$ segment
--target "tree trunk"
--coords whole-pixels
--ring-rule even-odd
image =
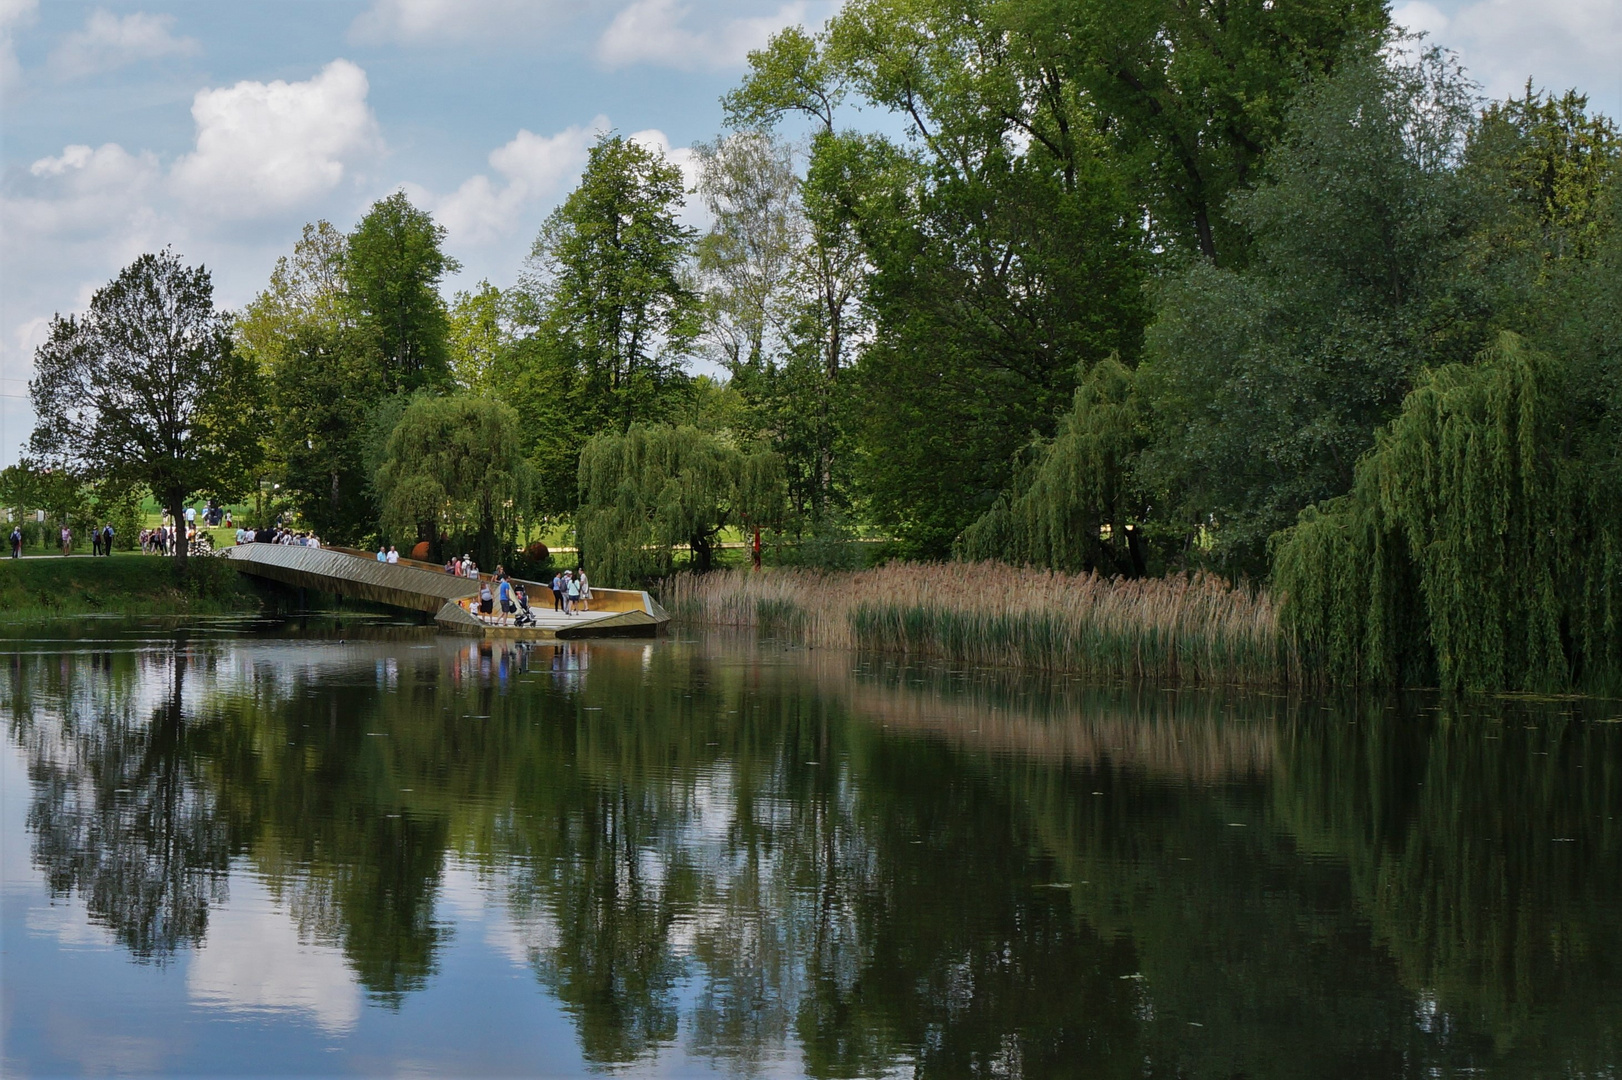
[[[165,501],[168,507],[175,534],[175,551],[176,567],[184,567],[188,553],[189,543],[187,539],[184,512],[185,493],[171,489]]]

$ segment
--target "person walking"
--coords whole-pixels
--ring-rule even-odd
[[[487,618],[493,615],[494,597],[488,582],[481,582],[478,594],[479,598],[479,607],[481,615]]]
[[[579,602],[579,583],[572,572],[566,577],[565,586],[566,593],[565,602],[565,614],[572,615],[576,613]]]
[[[109,522],[104,525],[102,532],[102,552],[104,556],[109,556],[112,554],[115,531],[112,525]]]
[[[72,532],[70,528],[65,525],[60,529],[60,540],[62,551],[64,557],[68,556],[71,552],[72,542]]]
[[[589,610],[589,604],[591,597],[590,584],[583,567],[577,570],[580,605],[580,610],[584,611]]]
[[[92,527],[92,557],[99,556],[102,554],[102,535],[99,529]]]
[[[510,617],[515,614],[517,608],[511,584],[504,574],[498,573],[498,591],[501,615],[500,624],[505,625]]]
[[[562,571],[558,571],[554,576],[551,582],[551,588],[554,598],[554,611],[564,611]]]
[[[14,560],[20,558],[23,542],[23,537],[19,526],[15,526],[10,534],[11,550],[11,556]]]

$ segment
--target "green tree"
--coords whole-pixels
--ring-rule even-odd
[[[1393,416],[1423,367],[1471,360],[1488,340],[1490,310],[1478,282],[1462,262],[1490,205],[1460,169],[1460,153],[1474,125],[1474,89],[1446,57],[1433,51],[1404,62],[1371,52],[1348,60],[1297,99],[1286,136],[1269,159],[1270,182],[1232,201],[1229,212],[1254,237],[1250,264],[1239,270],[1200,263],[1165,281],[1140,378],[1153,432],[1139,462],[1140,480],[1184,535],[1214,525],[1212,558],[1229,572],[1264,574],[1268,536],[1292,523],[1302,507],[1349,490],[1358,457],[1371,446],[1375,429]]]
[[[437,288],[444,277],[461,269],[459,263],[441,250],[446,230],[434,222],[430,214],[413,206],[402,190],[374,203],[349,236],[343,271],[349,300],[361,321],[376,332],[382,356],[385,384],[390,392],[442,386],[450,380],[449,322],[445,303]]]
[[[781,459],[769,450],[741,451],[717,436],[693,428],[634,424],[625,434],[604,433],[592,438],[580,455],[580,498],[577,527],[583,561],[596,580],[628,584],[671,571],[673,549],[684,544],[690,549],[694,569],[707,570],[712,564],[716,534],[728,525],[771,527],[780,521],[783,503]]]
[[[229,497],[243,490],[259,454],[258,433],[261,387],[257,369],[233,348],[231,315],[214,309],[211,277],[203,267],[188,267],[170,250],[141,256],[93,296],[85,315],[53,318],[49,340],[37,349],[30,395],[38,419],[30,444],[35,456],[117,485],[147,487],[178,522],[189,498],[198,493]],[[186,544],[179,544],[175,557],[186,558]]]
[[[1506,332],[1476,366],[1450,365],[1426,376],[1359,468],[1352,492],[1303,512],[1299,523],[1277,538],[1274,583],[1288,598],[1286,614],[1309,657],[1331,678],[1379,683],[1435,678],[1447,689],[1493,690],[1556,689],[1622,675],[1622,519],[1614,499],[1614,446],[1597,462],[1573,453],[1594,445],[1579,430],[1597,421],[1565,364]]]
[[[1144,424],[1133,372],[1113,358],[1096,364],[1077,388],[1073,410],[1062,418],[1053,440],[1035,443],[1015,484],[959,537],[953,555],[966,560],[994,560],[1110,575],[1141,576],[1147,569],[1147,549],[1142,536],[1150,509],[1131,472],[1132,460],[1143,444]]]
[[[417,396],[405,409],[386,441],[385,457],[375,476],[384,532],[406,543],[428,540],[436,560],[445,544],[470,551],[481,565],[491,567],[511,557],[521,528],[532,512],[533,470],[523,455],[517,413],[500,401],[463,394],[445,397]]]
[[[700,330],[700,304],[684,273],[697,232],[676,219],[684,202],[682,172],[656,151],[616,135],[604,134],[592,148],[580,184],[547,220],[533,247],[524,284],[538,314],[542,337],[552,356],[574,370],[573,386],[551,386],[552,394],[568,396],[589,430],[605,425],[623,430],[629,423],[660,418],[683,387],[682,362]]]
[[[487,280],[482,280],[475,291],[459,290],[454,296],[449,313],[449,351],[451,372],[457,385],[463,389],[479,393],[489,393],[492,389],[492,371],[504,352],[512,346],[508,298]]]

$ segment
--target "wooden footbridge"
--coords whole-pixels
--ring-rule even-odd
[[[590,610],[570,615],[553,611],[553,596],[547,584],[510,579],[525,586],[536,622],[532,627],[513,627],[511,618],[487,618],[477,613],[477,596],[481,580],[496,590],[495,578],[481,574],[479,581],[449,574],[432,564],[403,559],[394,564],[378,562],[374,555],[345,548],[252,543],[223,550],[239,572],[294,587],[359,599],[432,616],[440,627],[453,632],[535,640],[622,636],[653,636],[670,620],[666,611],[644,591],[593,588]]]

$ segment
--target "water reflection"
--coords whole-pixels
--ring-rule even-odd
[[[374,1006],[393,1011],[432,988],[451,943],[471,926],[457,893],[486,897],[500,911],[499,947],[533,973],[529,986],[480,984],[485,1001],[541,989],[568,1015],[585,1062],[613,1066],[681,1053],[753,1075],[791,1063],[807,1075],[994,1075],[1369,1076],[1479,1069],[1511,1075],[1614,1073],[1622,1008],[1622,726],[1604,723],[1604,703],[1368,701],[1325,705],[1237,694],[1107,690],[729,641],[536,645],[453,641],[398,628],[369,636],[314,627],[301,637],[175,635],[11,652],[5,693],[11,738],[29,768],[28,843],[52,895],[75,898],[133,959],[162,964],[208,941],[189,977],[195,1001],[308,1006],[331,1037],[358,1023],[337,981],[346,970]],[[259,889],[282,921],[272,928],[245,920],[242,891]]]

